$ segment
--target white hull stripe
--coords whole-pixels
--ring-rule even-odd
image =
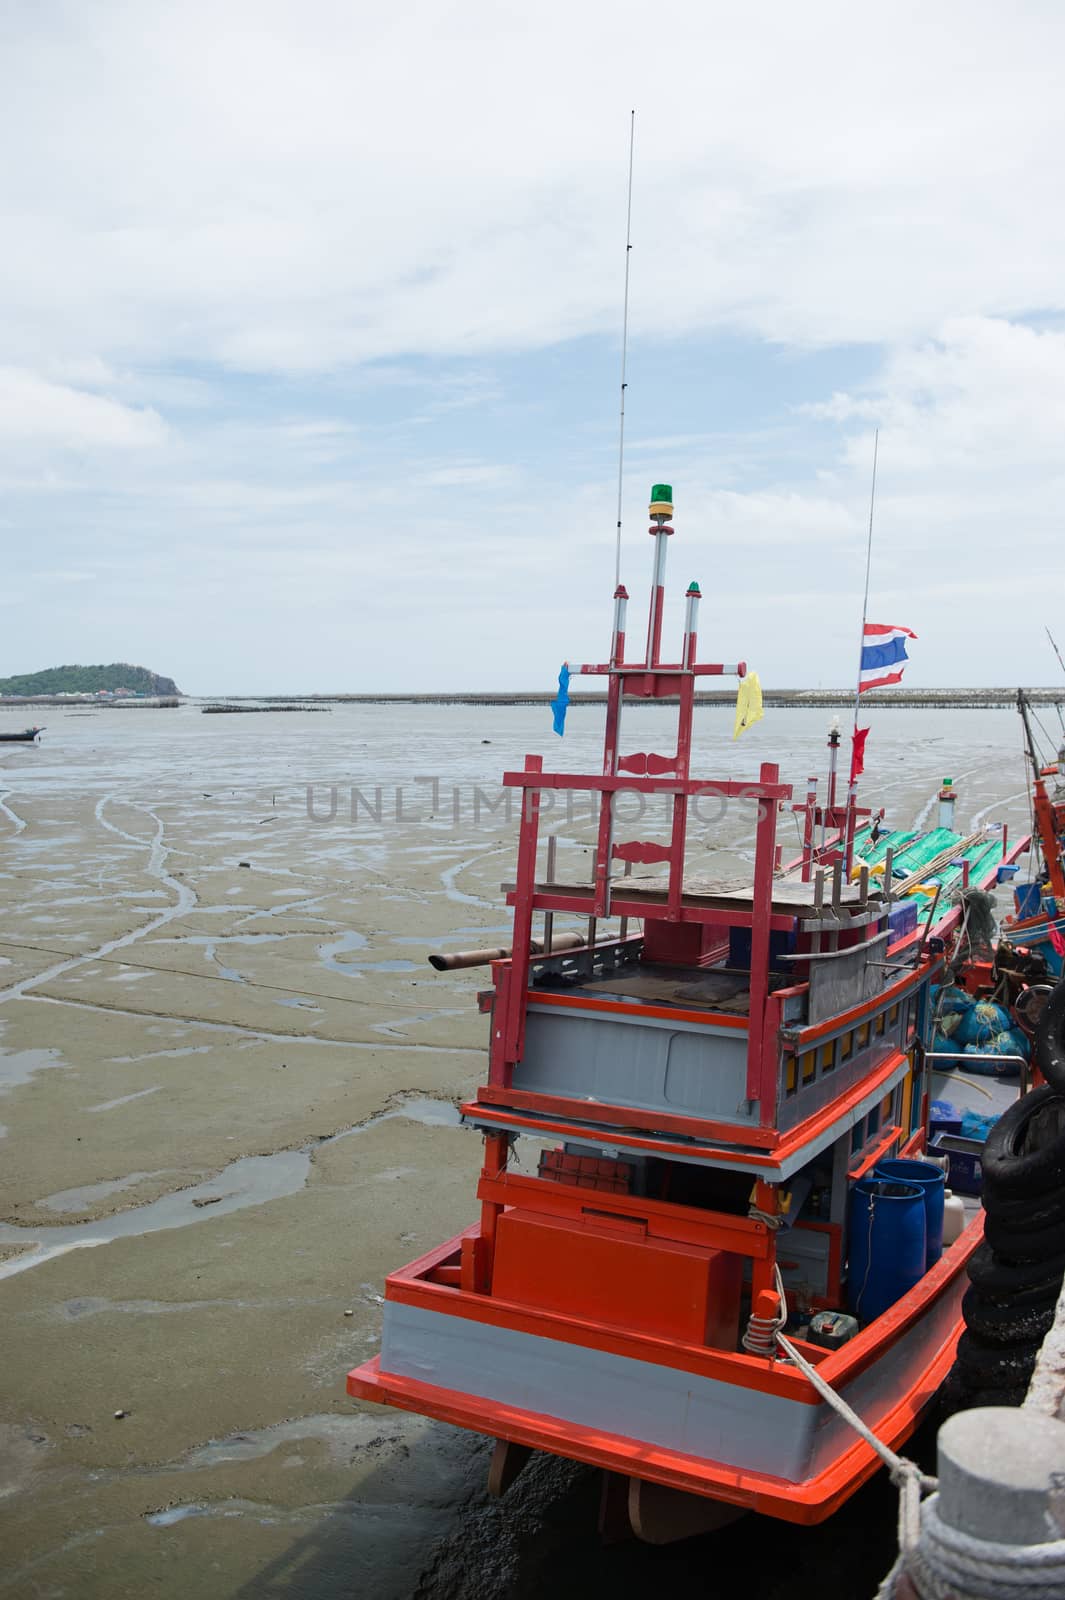
[[[390,1374],[734,1467],[801,1483],[818,1474],[855,1442],[855,1435],[825,1404],[808,1404],[653,1363],[396,1302],[386,1302],[380,1374],[386,1385]],[[842,1390],[852,1407],[874,1426],[933,1360],[957,1318],[962,1282],[957,1282],[883,1357]]]

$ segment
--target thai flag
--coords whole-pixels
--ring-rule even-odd
[[[859,693],[869,689],[899,683],[903,674],[903,664],[908,658],[904,640],[918,637],[906,627],[865,623],[859,685]]]

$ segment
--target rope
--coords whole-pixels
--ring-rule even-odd
[[[898,1482],[905,1478],[915,1480],[921,1490],[928,1492],[938,1488],[938,1480],[922,1473],[915,1463],[899,1455],[883,1442],[782,1332],[777,1334],[777,1342],[821,1396],[863,1439],[890,1469],[892,1480]]]
[[[952,1082],[963,1083],[982,1094],[990,1100],[994,1100],[994,1096],[988,1088],[970,1077],[951,1068]]]
[[[1033,784],[1029,781],[1027,788],[1029,833],[1033,836],[1036,834]],[[1034,882],[1037,870],[1036,850],[1029,850],[1028,874],[1028,883]],[[1027,774],[1029,755],[1025,739],[1024,729],[1022,724],[1021,742],[1022,748],[1022,769]]]
[[[962,948],[967,931],[971,901],[962,897],[963,914],[955,945],[955,953]],[[939,1028],[945,991],[949,985],[945,982],[940,985],[932,1020],[932,1032],[933,1040]],[[953,978],[953,961],[951,967],[951,974]]]
[[[899,1493],[898,1558],[876,1594],[875,1600],[895,1600],[899,1578],[907,1571],[924,1600],[1052,1600],[1065,1596],[1065,1539],[1032,1545],[1009,1545],[975,1538],[944,1523],[937,1512],[937,1478],[923,1474],[916,1463],[890,1449],[864,1422],[778,1328],[775,1340],[832,1409],[844,1419],[884,1462]]]
[[[1048,747],[1052,749],[1054,741],[1049,734],[1035,710],[1033,706],[1029,703],[1029,713],[1040,729],[1047,742]],[[1050,764],[1044,758],[1043,751],[1039,750],[1042,765]]]
[[[787,1320],[787,1301],[782,1278],[779,1267],[774,1264],[774,1274],[777,1293],[779,1297],[779,1313],[771,1317],[764,1317],[751,1313],[742,1341],[742,1347],[752,1354],[772,1359],[774,1351],[774,1342],[782,1340],[782,1330]],[[766,1213],[759,1213],[764,1220],[770,1220]],[[779,1227],[779,1218],[773,1224]]]
[[[769,1229],[774,1232],[780,1229],[785,1219],[784,1215],[777,1213],[771,1213],[752,1204],[748,1209],[747,1215],[749,1219],[763,1223]],[[778,1283],[778,1293],[781,1287]]]
[[[870,1194],[864,1197],[868,1200],[868,1228],[866,1244],[866,1268],[861,1287],[855,1297],[854,1307],[856,1315],[860,1315],[861,1302],[867,1288],[873,1260],[873,1253],[872,1242],[875,1219],[876,1203],[874,1195]]]
[[[777,1343],[834,1411],[855,1430],[888,1467],[891,1479],[899,1492],[898,1537],[899,1556],[877,1593],[876,1600],[890,1600],[908,1557],[916,1550],[921,1533],[921,1496],[938,1488],[938,1480],[923,1473],[916,1463],[896,1453],[879,1438],[779,1329],[776,1335]],[[1028,1600],[1027,1596],[1018,1595],[1016,1600]],[[1033,1600],[1044,1600],[1041,1595]]]
[[[919,1540],[908,1561],[909,1571],[926,1600],[953,1600],[956,1595],[977,1596],[982,1600],[1055,1600],[1065,1593],[1065,1539],[1030,1545],[1003,1544],[980,1539],[951,1527],[939,1517],[937,1494],[924,1503]]]

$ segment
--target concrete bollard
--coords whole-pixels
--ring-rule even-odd
[[[1032,1600],[1065,1595],[1065,1423],[1030,1410],[992,1407],[971,1409],[949,1418],[938,1434],[938,1492],[922,1505],[920,1537],[916,1549],[907,1552],[906,1573],[917,1597],[950,1595],[952,1600],[996,1600],[1009,1593],[1023,1593]],[[901,1583],[895,1593],[907,1593]]]
[[[1044,1600],[1065,1600],[1065,1288],[1063,1284],[1053,1326],[1043,1342],[1023,1408],[979,1408],[955,1415],[943,1425],[938,1434],[938,1492],[920,1506],[920,1531],[915,1546],[905,1543],[900,1559],[881,1587],[876,1600]]]
[[[1031,1545],[1065,1538],[1065,1427],[1054,1419],[1015,1408],[988,1407],[969,1410],[949,1418],[938,1434],[938,1516],[949,1527],[974,1538],[1006,1545]]]

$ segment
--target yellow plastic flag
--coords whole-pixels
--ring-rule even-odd
[[[763,717],[763,699],[759,676],[756,672],[750,672],[740,682],[737,696],[734,732],[733,738],[737,739],[744,730]]]

